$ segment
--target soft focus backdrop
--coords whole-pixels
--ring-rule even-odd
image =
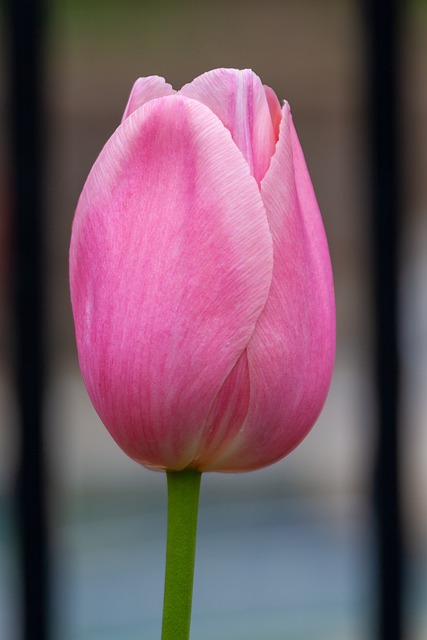
[[[68,289],[68,245],[74,208],[85,179],[99,151],[120,121],[133,82],[139,76],[162,74],[176,89],[206,70],[222,66],[253,69],[280,97],[289,100],[323,215],[334,266],[338,319],[338,346],[335,373],[327,406],[314,430],[296,451],[276,466],[246,475],[205,474],[202,485],[193,615],[194,639],[370,640],[373,613],[371,507],[369,500],[375,417],[372,387],[370,317],[370,242],[365,169],[364,63],[365,45],[359,4],[354,0],[184,0],[180,2],[153,0],[52,0],[47,3],[48,35],[48,154],[46,162],[48,317],[48,377],[47,420],[50,461],[52,551],[54,559],[55,637],[67,640],[150,640],[159,637],[163,583],[166,512],[166,484],[163,475],[147,471],[125,457],[111,439],[91,407],[78,370]],[[403,66],[406,197],[405,201],[401,279],[404,389],[403,426],[405,513],[409,546],[408,601],[410,640],[420,640],[427,636],[427,432],[427,288],[427,191],[425,173],[427,154],[427,1],[409,4],[405,31]],[[1,117],[0,164],[0,638],[17,640],[17,580],[11,500],[15,479],[16,446],[15,409],[11,375],[10,255],[5,127]],[[0,66],[0,107],[4,115],[6,72],[3,51]]]

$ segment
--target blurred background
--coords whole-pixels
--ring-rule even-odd
[[[120,121],[133,82],[138,76],[161,75],[177,89],[206,70],[218,67],[251,68],[290,104],[324,219],[334,267],[338,321],[338,345],[335,371],[328,402],[314,430],[293,454],[269,469],[242,475],[205,474],[202,480],[192,631],[197,640],[300,640],[373,640],[374,594],[371,490],[376,432],[372,366],[371,237],[366,168],[366,43],[361,9],[357,0],[166,0],[50,0],[46,4],[46,147],[41,161],[45,167],[45,274],[47,283],[46,374],[47,388],[45,415],[49,462],[50,550],[52,556],[53,638],[68,640],[149,640],[160,637],[166,526],[166,483],[164,475],[150,472],[127,459],[113,442],[89,403],[78,369],[68,288],[68,248],[73,211],[87,175],[101,148]],[[407,639],[427,638],[427,393],[427,189],[425,175],[427,148],[427,1],[407,3],[403,36],[402,77],[405,193],[401,242],[401,342],[403,397],[401,415],[405,534],[407,539],[406,590]],[[15,640],[20,637],[19,574],[13,506],[19,441],[12,361],[11,258],[6,118],[8,69],[3,10],[0,70],[0,479],[0,638]]]

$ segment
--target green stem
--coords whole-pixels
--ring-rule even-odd
[[[198,505],[200,488],[201,472],[190,469],[177,472],[167,472],[168,492],[168,521],[165,584],[162,635],[162,640],[189,640],[191,615],[195,552],[196,544]]]

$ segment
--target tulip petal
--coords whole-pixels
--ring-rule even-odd
[[[244,352],[267,299],[273,270],[272,239],[260,193],[245,161],[220,120],[202,103],[177,95],[150,101],[130,115],[108,141],[88,177],[75,214],[70,253],[70,282],[80,366],[92,402],[113,437],[129,456],[152,468],[181,469],[193,463],[201,437],[211,423],[216,405],[232,395],[233,380],[245,381],[244,365],[233,378],[233,370]],[[237,400],[231,409],[233,423],[242,422],[248,404]]]
[[[214,401],[200,437],[194,461],[198,469],[202,471],[209,465],[211,460],[219,457],[223,451],[228,449],[243,425],[247,415],[250,396],[250,382],[246,349],[238,360],[222,386]]]
[[[332,276],[328,247],[318,206],[300,145],[292,121],[289,106],[284,104],[279,142],[269,171],[262,182],[261,193],[266,210],[273,238],[274,266],[273,277],[268,300],[247,350],[250,381],[250,404],[247,418],[232,446],[221,456],[208,462],[207,470],[245,470],[265,466],[274,462],[290,452],[306,435],[317,418],[324,404],[331,379],[335,352],[335,312]]]
[[[265,90],[258,76],[250,70],[222,69],[217,69],[203,74],[182,88],[179,93],[199,101],[206,105],[216,114],[231,133],[233,139],[243,154],[250,168],[252,174],[259,184],[266,173],[275,150],[277,136],[273,124],[268,101]]]
[[[280,127],[282,117],[282,110],[278,99],[276,94],[273,89],[266,85],[264,85],[264,89],[267,101],[269,107],[272,124],[275,137],[275,142],[276,144],[279,137]]]
[[[122,118],[122,122],[137,109],[144,105],[146,103],[154,99],[167,96],[172,95],[176,92],[170,84],[166,82],[164,78],[159,76],[139,77],[135,82],[132,89]]]

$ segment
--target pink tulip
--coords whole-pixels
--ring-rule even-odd
[[[189,467],[204,471],[245,471],[269,465],[290,452],[308,433],[324,405],[331,379],[335,349],[335,319],[332,271],[322,220],[287,102],[281,107],[275,94],[250,70],[219,69],[203,74],[177,92],[159,76],[138,79],[134,86],[122,122],[101,152],[85,184],[74,219],[70,253],[71,292],[80,368],[93,405],[114,439],[131,458],[153,469],[179,470]]]

